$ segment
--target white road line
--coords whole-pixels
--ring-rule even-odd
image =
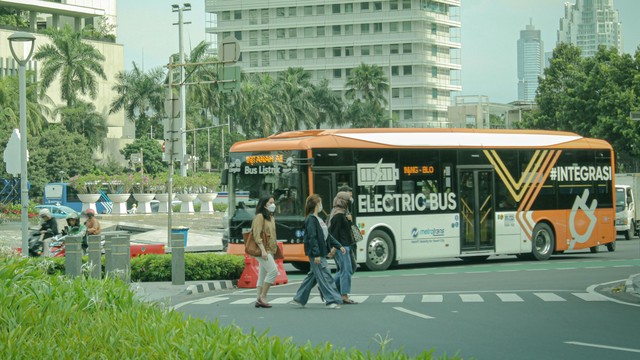
[[[511,293],[498,293],[497,296],[504,302],[524,302],[524,301],[519,295]]]
[[[211,304],[222,301],[228,300],[230,298],[222,297],[209,297],[199,300],[193,302],[193,304],[204,305]]]
[[[257,300],[254,298],[243,298],[245,299],[240,299],[232,302],[229,304],[242,304],[242,305],[254,303]]]
[[[630,267],[633,265],[616,265],[612,267],[616,268],[623,268]]]
[[[292,298],[294,297],[277,297],[279,298],[270,299],[267,301],[271,304],[286,304],[294,299]]]
[[[553,293],[534,293],[534,295],[535,295],[544,301],[551,302],[561,302],[566,301],[565,299]]]
[[[390,296],[386,296],[382,301],[382,303],[401,303],[404,301],[405,297],[404,295],[388,295]]]
[[[308,304],[322,304],[325,302],[318,296],[314,296],[316,297],[311,297],[308,302]]]
[[[604,296],[600,294],[594,293],[571,293],[574,295],[585,301],[608,301],[609,299]]]
[[[366,301],[369,297],[370,296],[349,295],[349,299],[358,303],[362,303]]]
[[[400,307],[394,307],[394,309],[408,314],[411,315],[425,319],[432,319],[435,317],[428,316],[428,315],[416,312]]]
[[[422,302],[430,303],[437,302],[443,302],[443,295],[423,295],[422,298]]]
[[[605,345],[597,344],[587,343],[572,341],[566,341],[565,344],[575,345],[582,346],[599,348],[606,349],[624,351],[629,352],[640,353],[640,349],[636,349],[619,347]]]
[[[460,297],[463,302],[484,302],[483,298],[478,294],[459,294]]]

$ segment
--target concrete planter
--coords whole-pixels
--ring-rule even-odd
[[[127,203],[126,203],[130,196],[130,194],[107,194],[107,195],[112,202],[113,204],[112,214],[117,214],[121,215],[123,214],[127,214]]]
[[[100,198],[101,194],[78,194],[78,197],[82,203],[82,208],[81,212],[84,213],[89,209],[92,209],[97,212],[96,203]]]
[[[150,202],[155,198],[156,194],[142,193],[138,193],[140,194],[133,194],[133,197],[138,201],[137,212],[137,213],[144,214],[149,214],[152,212],[151,209]]]
[[[213,213],[214,211],[213,204],[213,200],[217,197],[217,193],[201,193],[197,195],[197,197],[201,202],[201,206],[200,213]]]
[[[172,202],[175,197],[175,194],[172,194],[171,199],[170,201],[169,198],[169,194],[165,193],[161,193],[163,194],[156,194],[156,198],[159,202],[159,206],[158,211],[160,213],[168,213],[168,207],[170,202]]]
[[[193,202],[196,198],[198,194],[178,194],[177,196],[180,201],[182,202],[181,205],[180,212],[183,213],[194,213],[194,209]]]

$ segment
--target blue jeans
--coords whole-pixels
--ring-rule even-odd
[[[334,276],[334,281],[337,289],[340,294],[346,295],[351,292],[351,281],[353,272],[350,255],[351,248],[348,246],[344,246],[347,252],[343,255],[341,251],[337,251],[335,254],[335,261],[337,264],[339,269]]]
[[[305,278],[299,288],[293,299],[303,305],[307,303],[312,289],[317,285],[318,285],[327,305],[334,303],[343,304],[342,299],[333,282],[326,258],[322,257],[320,264],[315,264],[313,258],[309,258],[310,262],[310,271]]]

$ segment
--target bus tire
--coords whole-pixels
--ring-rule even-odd
[[[366,269],[372,271],[380,271],[387,270],[391,265],[394,260],[395,254],[395,247],[390,237],[386,232],[379,230],[374,230],[369,237],[367,243],[366,260],[363,266]]]
[[[608,251],[610,252],[614,252],[616,249],[616,241],[612,241],[614,242],[607,243],[606,246]]]
[[[291,265],[296,269],[302,272],[304,272],[306,273],[310,271],[310,266],[309,262],[291,262]]]
[[[533,231],[532,244],[532,250],[531,254],[534,259],[540,261],[544,261],[549,259],[554,250],[555,246],[555,236],[551,228],[548,224],[544,223],[538,223],[535,227]]]
[[[599,251],[599,246],[597,245],[589,248],[591,253],[598,253]]]

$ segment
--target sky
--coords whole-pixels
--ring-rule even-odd
[[[535,28],[540,30],[546,53],[555,47],[560,18],[564,15],[564,3],[569,1],[575,4],[575,0],[462,0],[460,10],[462,51],[461,56],[462,69],[461,73],[462,91],[453,95],[487,95],[491,102],[506,103],[517,100],[517,39],[531,20]],[[178,26],[173,24],[178,22],[178,13],[172,13],[171,4],[183,4],[174,0],[117,0],[118,14],[117,42],[124,45],[126,70],[131,69],[134,61],[145,70],[166,65],[171,54],[178,52]],[[614,6],[619,12],[619,18],[622,23],[624,52],[633,54],[640,43],[640,21],[636,20],[640,12],[640,0],[614,0]],[[205,23],[204,0],[186,0],[192,4],[192,11],[183,13],[184,22],[192,22],[183,26],[183,45],[186,52],[205,39]]]

